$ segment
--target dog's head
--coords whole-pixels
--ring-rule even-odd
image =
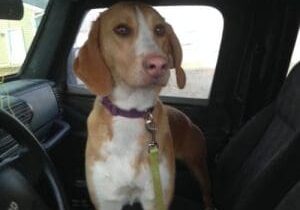
[[[93,23],[92,28],[87,41],[80,50],[79,54],[74,63],[74,68],[77,75],[89,88],[94,93],[102,96],[109,95],[115,84],[122,83],[134,88],[153,87],[161,87],[166,85],[170,75],[170,69],[175,67],[178,87],[182,89],[185,85],[185,73],[181,67],[182,55],[181,47],[177,38],[171,26],[151,7],[145,4],[129,2],[124,2],[116,4],[101,14],[99,18]]]

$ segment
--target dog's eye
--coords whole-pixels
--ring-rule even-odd
[[[131,31],[130,27],[124,24],[121,24],[117,26],[113,29],[116,34],[124,37],[128,36],[131,32]]]
[[[164,36],[166,32],[165,26],[163,24],[159,24],[155,26],[154,31],[155,35],[160,36]]]

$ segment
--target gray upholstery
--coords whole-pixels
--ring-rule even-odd
[[[300,203],[300,181],[298,181],[298,182],[285,196],[280,203],[276,208],[275,210],[294,210],[299,209]]]
[[[294,68],[286,80],[276,100],[258,114],[233,138],[225,149],[217,166],[217,170],[214,177],[214,185],[215,199],[220,209],[227,210],[257,210],[261,209],[266,210],[274,208],[293,185],[297,182],[300,175],[300,106],[300,62]]]

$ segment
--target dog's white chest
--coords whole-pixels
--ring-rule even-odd
[[[144,123],[144,119],[128,119],[121,117],[113,117],[113,135],[112,140],[107,141],[101,148],[101,154],[105,157],[100,161],[96,161],[92,167],[92,180],[97,199],[100,203],[104,201],[116,201],[121,202],[124,204],[133,202],[137,200],[153,200],[154,196],[151,175],[148,164],[141,164],[139,168],[136,167],[137,158],[142,152],[147,150],[147,145],[142,144],[141,140],[145,131]],[[163,160],[160,164],[161,176],[163,186],[165,190],[169,181],[169,172],[166,165],[166,160]]]

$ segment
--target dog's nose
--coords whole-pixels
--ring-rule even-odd
[[[143,66],[144,68],[150,76],[157,77],[158,77],[164,74],[164,73],[168,68],[168,63],[166,58],[162,56],[158,55],[150,55],[146,57],[145,58],[143,62]]]

